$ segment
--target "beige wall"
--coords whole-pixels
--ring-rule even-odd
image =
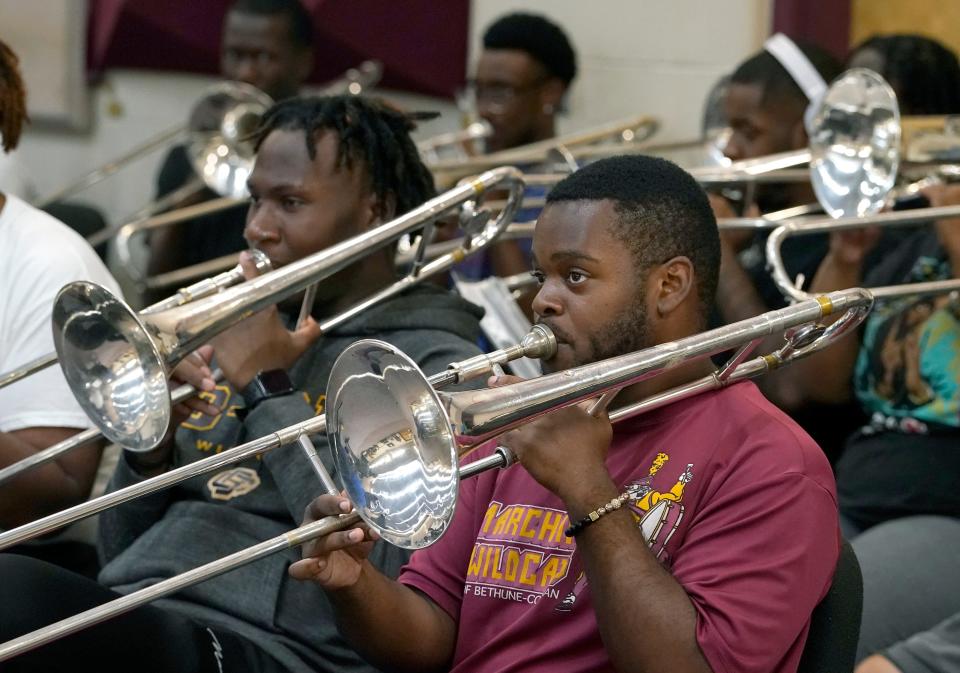
[[[576,130],[608,120],[640,113],[658,114],[664,122],[659,140],[690,138],[698,131],[704,96],[715,80],[760,46],[767,33],[769,0],[602,0],[594,3],[575,0],[532,1],[474,0],[471,24],[472,54],[487,23],[500,14],[522,7],[547,13],[567,29],[580,55],[581,73],[572,92],[570,114],[561,121],[561,131]],[[92,90],[92,118],[89,132],[80,134],[34,127],[27,132],[17,157],[31,175],[40,194],[50,193],[87,169],[115,157],[142,140],[186,118],[188,110],[211,80],[203,77],[136,71],[108,72],[105,85]],[[113,222],[121,220],[149,199],[162,153],[155,153],[87,194],[87,198],[99,205]],[[402,103],[417,109],[440,109],[445,116],[424,126],[421,136],[457,126],[460,117],[449,103],[392,93]],[[11,24],[11,12],[16,12],[14,3],[8,3],[0,17],[0,37]]]
[[[507,0],[478,0],[473,3],[471,22],[471,56],[475,59],[485,26],[502,14],[519,9],[546,14],[568,32],[578,54],[580,72],[571,92],[569,116],[561,121],[560,132],[576,130],[613,119],[644,113],[660,116],[663,124],[657,141],[687,140],[699,131],[704,99],[711,86],[745,57],[760,48],[769,31],[769,0],[603,0],[591,2],[580,0],[554,0],[546,2]]]

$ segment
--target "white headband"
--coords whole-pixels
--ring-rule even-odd
[[[782,33],[777,33],[770,37],[764,44],[764,49],[772,55],[787,71],[808,99],[809,103],[804,115],[805,124],[808,131],[813,116],[819,108],[821,101],[827,90],[827,84],[809,60],[791,39]]]

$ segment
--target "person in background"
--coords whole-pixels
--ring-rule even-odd
[[[488,152],[511,149],[534,142],[551,138],[556,135],[556,118],[563,105],[568,91],[577,73],[576,52],[562,28],[542,15],[518,12],[502,16],[489,25],[483,35],[483,45],[470,86],[479,116],[491,124],[493,131],[485,143]],[[529,270],[529,242],[502,241],[493,245],[487,254],[475,256],[455,268],[457,275],[464,279],[479,280],[492,275],[504,277]],[[528,208],[519,210],[515,220],[522,222],[535,220],[540,208]],[[526,189],[525,197],[542,198],[547,191],[541,186]]]
[[[896,92],[901,115],[939,115],[960,114],[960,65],[955,52],[939,42],[924,36],[907,34],[874,35],[854,48],[847,60],[847,68],[863,67],[881,74]]]
[[[11,371],[54,350],[51,316],[56,295],[64,285],[82,279],[100,284],[120,296],[118,286],[92,248],[72,229],[13,194],[0,191],[0,372]],[[76,402],[59,367],[52,366],[0,389],[0,468],[12,465],[91,426],[90,421]],[[88,499],[101,461],[103,442],[97,442],[65,454],[55,461],[29,471],[0,486],[0,528],[11,528]],[[16,56],[8,46],[0,41],[0,132],[4,154],[17,147],[27,117],[25,89]],[[44,544],[17,547],[18,552],[38,556],[86,573],[95,573],[97,564],[91,540],[71,530]]]
[[[313,68],[313,27],[310,15],[298,0],[235,0],[224,19],[221,47],[220,72],[224,79],[250,84],[278,101],[297,95]],[[247,208],[245,204],[152,232],[150,236],[148,274],[153,275],[224,256],[244,249],[243,229]],[[163,162],[158,176],[156,196],[161,198],[199,178],[183,145],[178,145],[170,150]],[[175,207],[182,207],[215,198],[215,193],[205,188],[195,196],[186,198]],[[150,296],[151,301],[162,297]]]
[[[811,102],[808,95],[777,56],[765,49],[755,54],[740,64],[731,75],[723,106],[731,134],[724,151],[731,161],[753,159],[777,153],[806,148],[808,144],[805,114]],[[721,232],[724,253],[717,299],[717,305],[722,323],[736,322],[785,305],[785,300],[770,279],[766,269],[763,247],[767,232],[727,232]],[[816,202],[811,186],[803,183],[757,185],[751,214],[756,216],[789,207]],[[812,246],[808,236],[802,246],[788,246],[784,254],[792,278],[799,272],[811,277],[824,253],[823,246]],[[811,45],[797,44],[797,59],[804,59],[827,85],[842,71],[839,61],[823,50]],[[717,218],[736,217],[738,213],[734,205],[718,194],[710,194],[711,203]]]

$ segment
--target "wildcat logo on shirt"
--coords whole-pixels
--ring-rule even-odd
[[[235,467],[216,474],[206,483],[212,499],[226,501],[247,494],[260,486],[261,482],[260,478],[256,471],[250,468],[242,467]]]
[[[488,506],[469,561],[464,591],[470,595],[535,604],[545,596],[558,600],[562,597],[558,587],[569,575],[575,547],[573,538],[566,536],[564,532],[570,524],[566,511],[520,504],[508,505],[494,501]],[[692,465],[688,465],[676,484],[670,490],[662,492],[653,489],[653,477],[670,458],[666,453],[659,453],[646,476],[627,485],[632,498],[627,504],[651,549],[659,558],[682,517],[683,507],[680,503],[685,485],[693,478]],[[587,581],[581,572],[574,587],[558,605],[556,609],[568,601],[570,609]]]
[[[662,563],[669,560],[664,557],[665,547],[678,528],[684,513],[682,500],[685,487],[693,478],[693,463],[687,464],[684,471],[668,491],[658,491],[653,488],[653,478],[669,460],[669,455],[661,452],[655,457],[647,476],[629,483],[625,490],[631,495],[626,505],[630,510],[644,538],[651,550]],[[587,584],[586,575],[581,571],[577,577],[573,588],[554,609],[559,612],[568,612],[573,609],[579,596]]]

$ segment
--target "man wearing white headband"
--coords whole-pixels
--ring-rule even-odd
[[[841,72],[841,64],[823,49],[804,45],[799,46],[779,33],[771,38],[764,49],[741,63],[733,72],[723,103],[723,108],[732,133],[724,151],[731,160],[738,161],[806,147],[808,143],[805,115],[832,80]],[[763,249],[766,232],[722,232],[723,258],[717,296],[718,319],[724,323],[745,319],[784,305],[784,300],[766,271]],[[808,183],[756,185],[752,204],[745,204],[742,214],[755,216],[792,206],[815,202],[814,192]],[[800,246],[784,246],[784,261],[793,278],[800,273],[811,279],[827,249],[826,237],[816,241],[812,237],[804,237]],[[711,203],[718,218],[737,216],[742,211],[718,194],[711,194]],[[771,379],[761,386],[771,399],[789,411],[794,407],[793,401],[777,389],[777,382]]]

